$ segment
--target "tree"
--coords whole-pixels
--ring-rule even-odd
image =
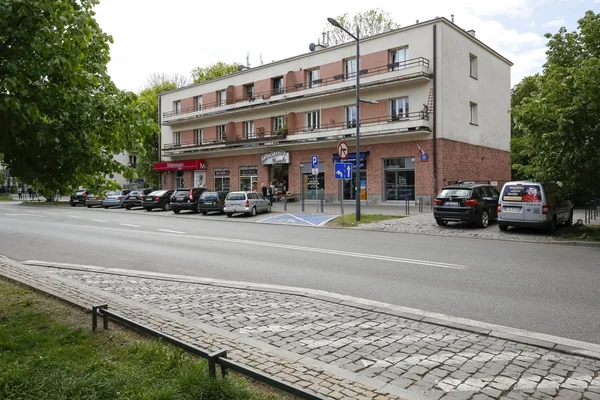
[[[360,34],[360,38],[363,38],[376,35],[388,31],[399,28],[401,26],[393,20],[390,14],[379,9],[372,9],[361,13],[357,13],[351,17],[346,13],[334,19],[347,30],[355,35],[358,26]],[[323,29],[329,36],[330,44],[335,45],[345,43],[353,39],[344,31],[327,23]]]
[[[165,89],[165,91],[190,85],[192,82],[188,76],[177,74],[153,73],[148,77],[144,86],[143,90],[150,88],[154,86],[160,86],[167,82],[173,83],[174,87],[171,87],[171,89]]]
[[[207,67],[197,67],[193,69],[191,73],[192,77],[194,83],[199,83],[207,80],[217,78],[229,74],[237,72],[239,64],[237,63],[230,63],[230,64],[220,61]]]
[[[114,160],[113,155],[126,150],[144,151],[140,145],[147,136],[151,122],[147,117],[148,108],[135,94],[119,90],[107,74],[111,37],[103,32],[95,20],[92,8],[99,2],[95,0],[5,0],[0,3],[0,73],[0,150],[12,175],[30,184],[47,197],[57,190],[64,192],[81,185],[93,190],[119,187],[109,179],[116,173],[135,179],[135,171]]]
[[[526,179],[531,175],[529,161],[533,153],[531,152],[535,147],[533,143],[530,143],[531,139],[523,130],[519,129],[515,122],[514,115],[511,119],[511,156],[512,178],[516,180]],[[526,77],[511,90],[511,108],[513,109],[522,104],[524,100],[528,99],[537,92],[539,85],[539,74]]]
[[[558,180],[577,192],[579,196],[600,195],[600,15],[589,10],[578,22],[578,31],[568,33],[565,28],[561,28],[555,35],[545,34],[548,39],[547,61],[543,67],[543,72],[537,80],[537,89],[528,97],[523,99],[513,110],[515,126],[528,138],[529,166],[530,178]]]

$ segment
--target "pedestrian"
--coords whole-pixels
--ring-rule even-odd
[[[33,191],[31,187],[30,186],[27,190],[28,195],[29,193],[29,198],[32,199],[33,197]]]
[[[273,201],[274,185],[271,183],[272,184],[268,186],[267,191],[269,200],[271,205],[273,205]]]
[[[23,196],[22,189],[19,187],[17,191],[18,191],[18,199],[21,200]]]
[[[263,183],[265,182],[261,183],[261,189],[263,196],[263,197],[267,198],[267,193],[268,193],[266,185]]]

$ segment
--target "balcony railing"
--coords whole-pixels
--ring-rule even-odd
[[[299,83],[281,88],[268,90],[263,92],[256,92],[252,97],[245,93],[242,97],[234,98],[230,103],[225,105],[221,102],[217,101],[203,104],[199,106],[184,108],[163,113],[163,117],[167,118],[214,109],[234,104],[243,103],[247,106],[258,100],[270,100],[272,97],[296,93],[310,89],[321,88],[344,82],[354,83],[356,77],[356,73],[350,73],[348,74],[340,74],[303,83]],[[365,78],[393,72],[406,71],[407,73],[399,77],[400,81],[422,77],[428,77],[429,60],[422,57],[412,59],[360,70],[361,78]],[[223,113],[231,110],[231,109],[218,110]],[[367,82],[363,82],[360,87],[367,86]],[[220,112],[211,112],[210,116]],[[202,112],[198,117],[206,115]],[[327,92],[317,94],[321,95],[327,93]],[[353,88],[350,84],[348,89]]]
[[[306,126],[293,130],[282,130],[266,132],[259,132],[251,134],[227,135],[225,140],[211,140],[183,142],[177,144],[171,143],[163,145],[163,151],[170,151],[192,149],[204,149],[246,147],[251,147],[268,143],[298,143],[323,140],[327,140],[354,135],[356,126],[356,121],[344,121],[335,123],[323,124],[319,127]],[[361,118],[361,136],[375,136],[420,130],[429,131],[429,113],[425,110],[399,115],[390,115],[368,118]]]

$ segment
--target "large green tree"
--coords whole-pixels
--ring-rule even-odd
[[[151,122],[147,116],[148,108],[135,94],[118,90],[107,73],[107,64],[110,59],[109,48],[112,38],[101,30],[94,18],[93,8],[98,0],[3,0],[0,4],[0,110],[0,151],[13,176],[33,185],[42,193],[49,194],[59,190],[63,192],[80,185],[94,189],[116,187],[110,180],[113,174],[120,173],[126,177],[135,178],[135,171],[117,162],[112,155],[127,150],[143,152],[142,144],[149,133]]]
[[[515,126],[527,138],[529,149],[528,171],[530,178],[558,180],[577,192],[578,196],[600,195],[600,15],[589,10],[578,22],[578,31],[569,32],[563,27],[555,35],[547,34],[548,41],[547,61],[544,65],[542,74],[536,79],[535,88],[528,97],[524,98],[512,109]]]
[[[220,61],[206,67],[197,67],[193,69],[191,73],[192,77],[194,83],[199,83],[211,79],[217,78],[221,76],[233,73],[238,71],[239,63],[228,63]]]
[[[532,174],[530,171],[530,158],[534,155],[535,143],[531,143],[531,137],[524,132],[516,123],[514,117],[511,120],[511,153],[512,179],[519,180],[527,179]],[[511,108],[514,109],[533,96],[537,95],[540,75],[535,73],[535,75],[526,77],[511,90]]]
[[[356,35],[357,27],[361,38],[372,36],[391,30],[399,28],[401,26],[393,20],[390,13],[377,9],[371,9],[361,13],[357,13],[352,16],[346,13],[335,18],[336,21],[347,30]],[[353,40],[346,32],[326,22],[324,30],[329,36],[330,44],[335,45],[344,43]]]

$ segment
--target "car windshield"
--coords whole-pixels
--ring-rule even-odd
[[[504,189],[502,195],[502,201],[517,202],[541,202],[541,190],[539,185],[518,184],[516,185],[507,185]]]
[[[245,200],[246,198],[246,197],[245,193],[238,192],[236,193],[229,193],[226,199],[229,200]]]
[[[471,189],[455,188],[448,188],[446,189],[442,189],[438,196],[440,198],[454,197],[467,198],[471,196]]]
[[[160,191],[155,191],[150,193],[149,195],[152,196],[160,196],[164,195],[167,191],[163,190],[158,190]]]

